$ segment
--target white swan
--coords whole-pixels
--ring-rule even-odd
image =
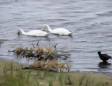
[[[24,30],[23,29],[19,29],[18,34],[20,34],[32,36],[48,36],[48,33],[44,31],[38,30],[32,30],[28,32],[24,32]]]
[[[49,25],[45,24],[44,23],[43,29],[47,28],[49,32],[54,34],[61,35],[72,35],[72,32],[71,32],[64,28],[61,28],[51,29]]]

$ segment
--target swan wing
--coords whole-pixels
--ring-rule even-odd
[[[71,32],[64,28],[57,28],[53,30],[53,33],[61,35],[67,35],[71,34]]]
[[[70,31],[64,28],[57,28],[53,30],[57,31],[62,32],[60,31],[66,32],[70,32]]]
[[[48,35],[48,33],[44,31],[38,30],[32,30],[28,32],[27,31],[26,35],[37,36],[43,36]]]
[[[26,33],[31,34],[40,34],[38,33],[42,34],[47,33],[45,31],[37,30],[32,30]]]

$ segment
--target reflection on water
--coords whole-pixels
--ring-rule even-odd
[[[112,65],[110,64],[112,63],[105,62],[101,62],[97,65],[101,68],[107,68]]]
[[[0,48],[3,43],[2,39],[1,41],[0,39]]]
[[[0,39],[0,48],[4,42],[8,40]]]
[[[19,61],[23,63],[29,62],[24,59],[17,60],[13,54],[6,51],[10,50],[14,50],[13,45],[18,46],[27,47],[31,45],[31,42],[34,42],[41,41],[41,46],[46,46],[51,43],[57,43],[59,49],[63,49],[67,52],[71,54],[70,59],[64,60],[64,62],[68,62],[73,65],[71,71],[87,71],[102,72],[106,72],[111,73],[112,71],[112,66],[110,65],[106,68],[102,68],[97,65],[100,61],[99,57],[98,59],[97,51],[100,50],[103,52],[108,53],[112,56],[112,1],[110,0],[58,0],[44,0],[46,1],[40,0],[0,0],[0,39],[7,40],[9,41],[0,41],[0,58],[2,58],[14,60]],[[18,37],[17,32],[19,28],[23,28],[26,31],[36,29],[41,29],[43,24],[49,24],[52,28],[59,27],[64,27],[68,29],[73,32],[73,37],[61,36],[56,36],[52,34],[50,34],[48,38],[41,37],[37,37],[21,36]],[[111,59],[108,63],[112,63]]]

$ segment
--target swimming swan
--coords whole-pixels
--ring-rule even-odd
[[[38,30],[32,30],[28,32],[24,32],[24,30],[23,29],[19,29],[18,34],[20,34],[32,36],[48,36],[48,33],[44,31]]]
[[[71,32],[64,28],[61,28],[51,29],[49,25],[45,24],[44,23],[43,29],[47,28],[49,32],[54,34],[61,35],[72,35],[72,32]]]

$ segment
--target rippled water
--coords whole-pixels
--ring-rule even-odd
[[[112,73],[112,65],[107,66],[103,68],[102,69],[100,65],[99,67],[100,59],[98,58],[97,51],[99,50],[103,51],[105,53],[112,55],[112,0],[0,0],[0,58],[3,58],[11,60],[19,61],[23,63],[24,63],[28,62],[24,59],[17,60],[13,54],[12,53],[8,53],[8,50],[10,50],[14,49],[14,46],[31,46],[31,41],[35,42],[39,40],[40,40],[42,46],[48,45],[50,43],[58,43],[58,48],[62,48],[63,49],[67,52],[71,54],[70,58],[65,61],[72,64],[72,68],[71,71],[90,71],[99,72]],[[51,34],[50,33],[49,38],[36,37],[20,36],[17,35],[18,28],[22,28],[26,31],[34,29],[41,29],[43,24],[49,24],[52,28],[59,27],[64,27],[68,29],[73,32],[73,36],[72,38],[65,36],[56,36]],[[111,59],[109,62],[112,63]]]

